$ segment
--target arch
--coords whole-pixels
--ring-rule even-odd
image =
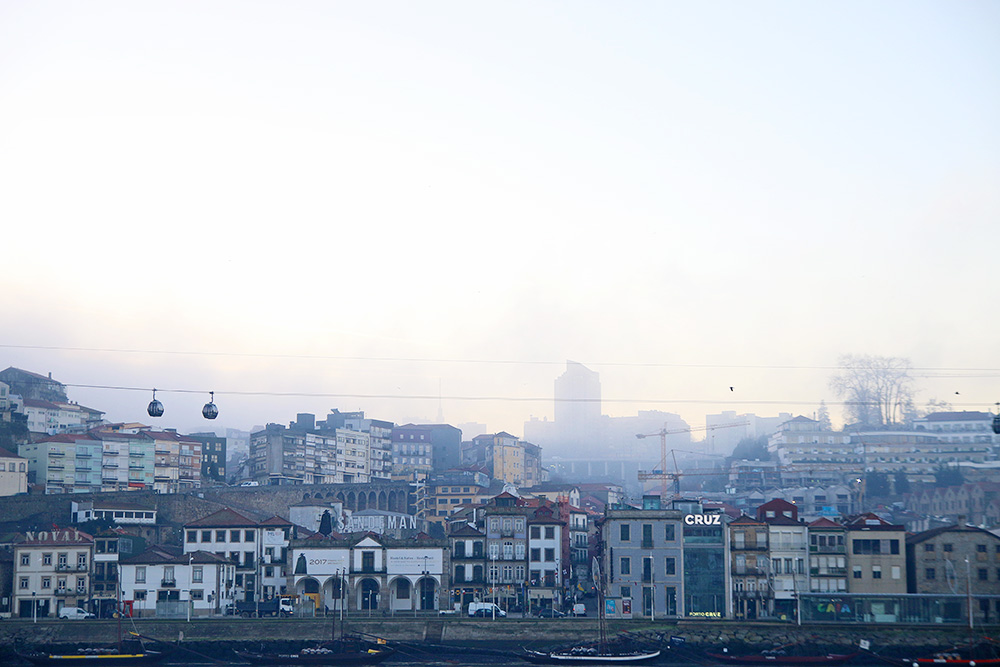
[[[384,489],[379,491],[378,497],[377,506],[379,510],[388,510],[387,497]]]
[[[325,607],[327,611],[336,612],[345,607],[348,599],[347,582],[339,576],[332,576],[323,584],[323,596],[325,600]]]
[[[311,497],[309,493],[304,493],[303,496],[302,500],[305,501],[307,501],[311,499]]]
[[[314,498],[318,499],[322,499],[322,495],[318,492],[314,494]]]
[[[437,607],[436,601],[437,595],[437,581],[432,577],[426,576],[418,580],[416,588],[418,608],[424,611],[435,610]]]
[[[413,587],[409,579],[403,575],[393,580],[388,587],[391,593],[390,600],[390,607],[392,611],[405,611],[414,609],[413,602]]]
[[[380,586],[377,580],[370,578],[364,578],[360,583],[357,589],[358,601],[358,608],[362,610],[376,610],[379,608]]]
[[[368,497],[366,493],[360,492],[357,497],[358,510],[362,510],[367,509],[367,499]]]
[[[349,491],[346,498],[345,503],[348,508],[354,510],[358,509],[356,502],[356,497],[354,491]]]

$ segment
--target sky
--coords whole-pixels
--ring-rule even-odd
[[[69,396],[120,421],[143,420],[153,386],[167,409],[159,424],[186,430],[288,422],[297,413],[363,409],[375,419],[477,422],[519,435],[528,417],[552,418],[552,384],[570,358],[601,373],[605,414],[624,417],[649,408],[675,412],[697,426],[708,412],[813,413],[822,399],[841,415],[828,381],[841,354],[907,357],[916,369],[918,401],[946,400],[956,409],[987,409],[1000,399],[998,248],[1000,239],[1000,5],[991,1],[703,2],[68,2],[0,0],[0,364],[48,374],[69,385]],[[212,390],[221,416],[209,425],[198,412]]]

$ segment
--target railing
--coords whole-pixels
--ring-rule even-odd
[[[763,568],[752,566],[748,566],[740,567],[738,566],[733,568],[732,574],[737,575],[766,575],[767,571]]]
[[[758,543],[748,544],[741,544],[735,543],[731,545],[731,551],[767,551],[769,547],[766,543],[762,544]]]
[[[812,553],[828,553],[841,554],[846,553],[846,545],[840,545],[827,546],[819,545],[810,545],[809,550]]]
[[[845,576],[847,573],[847,568],[829,567],[824,569],[818,568],[810,568],[810,574],[813,576]]]
[[[176,579],[161,579],[161,587],[167,588],[168,587],[176,587]]]

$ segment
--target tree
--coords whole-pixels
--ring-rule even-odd
[[[868,472],[865,476],[865,492],[868,498],[887,498],[890,494],[890,489],[889,478],[887,474],[882,472]]]
[[[820,404],[817,414],[817,420],[819,423],[819,427],[821,431],[832,431],[833,429],[831,420],[829,415],[829,411],[824,400]]]
[[[934,474],[936,487],[941,488],[952,486],[961,486],[964,482],[964,477],[961,471],[958,467],[942,465],[935,469]]]
[[[894,494],[901,495],[909,494],[911,491],[911,486],[908,478],[905,472],[901,471],[894,472],[893,480]]]
[[[768,439],[767,435],[756,438],[744,438],[740,440],[734,449],[729,461],[736,460],[755,460],[766,461],[770,460],[770,454],[767,447]]]
[[[830,379],[830,386],[845,403],[845,414],[849,423],[872,428],[886,428],[900,423],[904,408],[913,398],[913,379],[910,374],[911,366],[909,359],[868,355],[844,355],[837,362],[842,371]]]

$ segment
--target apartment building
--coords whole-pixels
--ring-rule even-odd
[[[465,609],[470,602],[486,600],[486,533],[466,523],[461,525],[449,533],[452,593],[452,605],[458,605],[458,609]]]
[[[843,593],[847,591],[847,551],[845,526],[828,518],[821,518],[808,524],[809,552],[809,592],[818,592]]]
[[[530,609],[543,608],[558,608],[562,606],[561,602],[564,584],[564,565],[567,554],[564,550],[564,537],[567,533],[566,522],[560,519],[553,505],[545,504],[538,507],[527,516],[528,528],[527,551],[528,557],[527,602]]]
[[[367,433],[345,429],[325,430],[311,430],[315,425],[311,415],[302,414],[289,428],[276,424],[268,424],[264,430],[251,434],[249,459],[251,479],[261,484],[280,485],[295,484],[364,483],[371,481],[371,436]]]
[[[733,614],[735,618],[751,620],[763,617],[771,617],[774,613],[774,593],[771,578],[769,528],[767,523],[744,514],[729,523],[730,565]]]
[[[0,496],[9,496],[28,492],[27,473],[27,460],[5,449],[0,448]]]
[[[122,559],[119,563],[123,601],[137,617],[162,616],[198,616],[220,614],[233,599],[236,566],[227,557],[201,550],[182,551],[178,548],[157,545],[137,555]]]
[[[368,456],[368,474],[372,480],[383,479],[391,479],[393,472],[393,436],[395,425],[389,421],[366,418],[364,411],[344,412],[333,410],[327,417],[325,422],[319,422],[317,426],[320,430],[333,431],[340,429],[368,434],[369,451]]]
[[[809,590],[807,579],[806,564],[808,552],[808,538],[806,524],[799,519],[797,506],[782,499],[774,499],[760,506],[757,510],[757,520],[767,524],[771,575],[770,580],[774,598],[773,615],[782,620],[797,618],[798,595]]]
[[[483,510],[486,537],[487,559],[487,598],[506,607],[516,604],[524,604],[522,585],[527,579],[527,517],[532,510],[524,506],[521,500],[507,491],[488,501]]]
[[[418,503],[424,510],[423,515],[428,521],[441,524],[446,523],[447,516],[459,508],[465,506],[483,503],[490,498],[490,479],[485,473],[474,470],[451,470],[443,473],[432,475],[422,485],[424,497],[418,497]]]
[[[975,625],[995,624],[1000,617],[1000,537],[989,531],[970,525],[951,525],[925,531],[906,537],[906,566],[907,592],[914,594],[925,594],[947,596],[963,596],[973,591],[977,595],[973,610]],[[961,608],[967,601],[960,598],[950,598],[943,603],[952,607],[945,612],[950,615],[961,616]],[[992,599],[978,596],[997,596]]]
[[[462,442],[462,466],[478,466],[484,468],[493,479],[498,479],[520,488],[530,489],[542,482],[541,451],[539,446],[521,440],[505,431],[494,434],[477,436],[470,442]]]
[[[392,473],[398,476],[427,475],[444,472],[457,467],[461,464],[462,431],[448,424],[407,424],[392,428]]]

